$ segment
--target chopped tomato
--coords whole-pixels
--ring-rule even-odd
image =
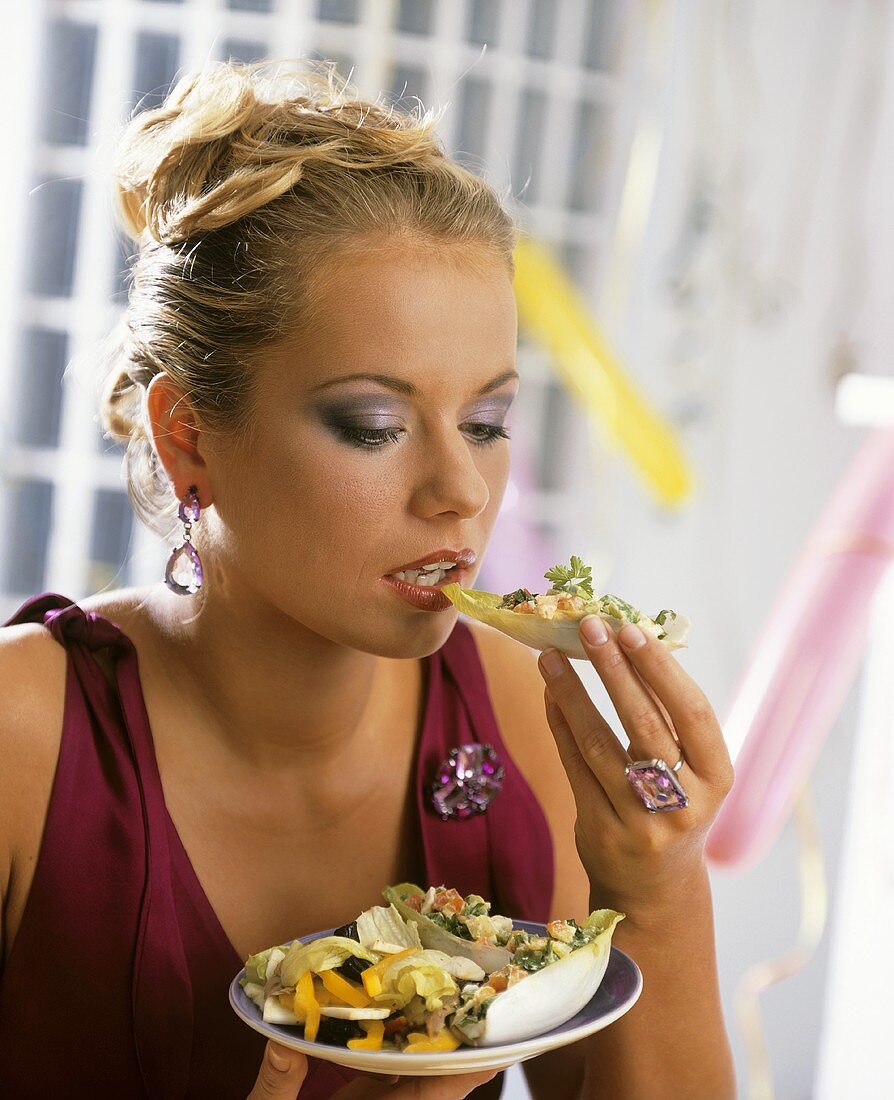
[[[462,912],[465,906],[465,900],[456,890],[451,888],[450,890],[440,890],[436,892],[433,904],[433,908],[443,913],[449,913],[458,914]]]
[[[415,892],[405,898],[405,904],[410,908],[417,912],[421,912],[424,895],[419,892]]]

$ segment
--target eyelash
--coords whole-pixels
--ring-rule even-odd
[[[371,429],[340,427],[338,432],[352,445],[367,449],[376,449],[390,442],[395,442],[400,433],[400,429]],[[478,423],[470,426],[483,429],[484,435],[475,441],[482,446],[488,446],[496,443],[498,439],[506,439],[510,437],[507,429],[501,425],[497,425]]]

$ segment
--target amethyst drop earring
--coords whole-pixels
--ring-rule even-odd
[[[181,501],[178,516],[184,524],[183,542],[181,546],[174,549],[168,560],[165,572],[165,582],[170,589],[179,595],[191,595],[196,593],[202,585],[203,577],[201,561],[197,551],[190,541],[191,525],[198,521],[201,512],[196,485],[191,485]]]

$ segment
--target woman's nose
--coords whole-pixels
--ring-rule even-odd
[[[469,442],[463,437],[457,437],[455,443],[441,438],[426,444],[425,453],[416,472],[415,505],[420,514],[428,516],[451,510],[464,518],[474,518],[485,509],[490,499],[491,487],[479,468],[474,452],[475,444]]]

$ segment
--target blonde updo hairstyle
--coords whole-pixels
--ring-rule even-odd
[[[178,502],[153,445],[145,408],[145,390],[156,373],[165,371],[188,399],[203,431],[229,433],[234,443],[249,443],[258,429],[253,402],[253,365],[256,352],[286,336],[312,331],[319,315],[316,303],[328,256],[387,247],[388,238],[424,245],[471,245],[464,263],[486,255],[504,260],[511,276],[517,228],[489,183],[446,155],[434,131],[441,112],[399,109],[394,103],[359,98],[330,61],[301,60],[299,71],[286,69],[286,62],[217,62],[180,79],[159,107],[145,110],[127,122],[114,155],[114,206],[122,227],[139,247],[130,267],[127,308],[101,354],[101,426],[110,437],[124,444],[128,494],[139,519],[164,538],[176,530]]]

